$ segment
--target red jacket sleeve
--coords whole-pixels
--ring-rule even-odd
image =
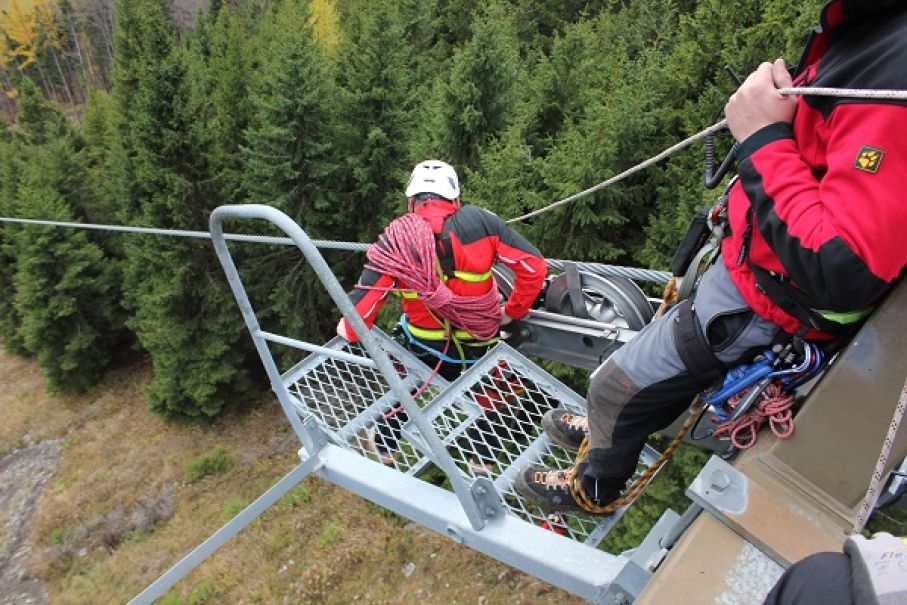
[[[539,250],[521,235],[512,229],[500,218],[492,214],[498,224],[496,229],[498,236],[495,248],[496,260],[511,269],[515,275],[512,293],[504,306],[504,312],[513,319],[522,319],[528,312],[538,297],[547,274],[547,263]]]
[[[369,269],[365,269],[362,274],[355,288],[349,295],[357,310],[368,328],[373,327],[378,312],[384,304],[389,293],[388,289],[394,286],[394,280],[386,275],[378,273]],[[350,336],[350,342],[357,342],[358,338],[348,320],[344,318],[345,329]]]
[[[907,106],[845,103],[836,107],[827,122],[827,132],[816,134],[827,137],[824,173],[817,174],[804,160],[804,150],[799,149],[788,124],[773,124],[756,133],[741,146],[740,178],[752,206],[757,231],[754,235],[751,260],[758,265],[772,269],[773,261],[768,255],[774,253],[784,270],[821,310],[848,311],[866,308],[888,289],[907,264],[907,247],[904,243],[903,226],[907,221],[907,204],[904,200],[904,179],[907,174],[907,153],[903,146],[907,131]],[[766,256],[760,259],[760,249]]]

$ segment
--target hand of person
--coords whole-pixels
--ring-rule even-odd
[[[751,74],[731,97],[725,107],[725,112],[731,132],[737,141],[741,142],[762,128],[771,124],[781,122],[792,123],[797,103],[795,96],[780,95],[777,89],[792,86],[792,81],[784,60],[779,58],[773,63],[764,62]]]
[[[337,325],[336,330],[337,334],[341,337],[348,341],[352,340],[350,333],[347,331],[346,324],[344,317],[341,317]]]
[[[502,327],[506,326],[512,322],[512,318],[507,315],[504,310],[504,306],[501,304],[500,313],[500,324]]]

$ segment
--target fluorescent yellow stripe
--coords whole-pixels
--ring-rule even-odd
[[[856,323],[871,313],[873,308],[852,312],[846,312],[842,313],[829,311],[817,310],[813,310],[825,319],[834,322],[842,324],[847,324]]]
[[[411,324],[407,324],[407,328],[413,336],[425,340],[446,340],[446,335],[444,329],[426,329],[415,326]],[[472,336],[468,332],[461,330],[454,330],[454,336],[459,339],[472,339]]]
[[[485,281],[492,277],[492,273],[490,270],[483,273],[477,273],[461,271],[454,271],[454,276],[463,281],[477,283]]]

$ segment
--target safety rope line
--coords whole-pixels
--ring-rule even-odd
[[[871,478],[869,487],[860,505],[858,514],[851,529],[851,534],[857,534],[862,531],[873,510],[882,486],[882,477],[902,419],[907,408],[907,382],[905,382],[896,407]]]
[[[0,223],[6,223],[70,228],[127,233],[207,239],[211,238],[210,233],[202,231],[176,230],[127,226],[42,220],[7,217],[0,217]],[[631,267],[625,267],[594,263],[581,262],[576,264],[578,269],[604,276],[623,277],[634,280],[663,283],[671,277],[669,272]],[[290,238],[256,235],[236,234],[226,233],[224,238],[231,241],[279,245],[296,245]],[[370,248],[371,244],[333,240],[317,240],[312,241],[317,248],[364,252]],[[565,263],[570,261],[554,259],[546,259],[548,267],[562,271]]]
[[[81,223],[6,217],[0,217],[0,222],[19,224],[73,228],[92,230],[180,237],[203,239],[211,239],[211,233],[204,231],[198,231],[155,228],[102,224]],[[284,245],[295,245],[292,239],[284,237],[279,237],[256,235],[234,234],[228,233],[224,235],[225,240],[267,244]],[[357,251],[366,251],[370,245],[354,242],[345,242],[333,240],[312,240],[317,248]]]
[[[618,498],[604,506],[597,504],[593,498],[587,494],[582,482],[582,478],[577,472],[580,464],[585,458],[590,448],[588,435],[584,438],[577,455],[574,467],[568,471],[568,483],[571,494],[576,502],[586,511],[595,514],[608,515],[629,504],[645,489],[665,463],[672,457],[684,437],[705,407],[705,402],[697,395],[690,407],[689,416],[665,451],[648,467],[639,476]]]
[[[596,185],[539,209],[506,221],[508,224],[522,221],[549,211],[597,192],[626,178],[672,155],[698,141],[721,130],[727,126],[727,118],[708,127],[634,166]],[[828,96],[864,99],[887,100],[907,100],[907,91],[901,90],[869,90],[821,87],[812,88],[808,87],[788,87],[777,90],[782,95]]]
[[[795,430],[795,422],[792,409],[795,394],[784,391],[778,381],[768,385],[760,396],[760,400],[738,418],[721,424],[716,428],[712,436],[716,438],[729,437],[733,445],[740,450],[749,449],[756,443],[759,431],[766,422],[777,439],[782,440],[790,439]],[[728,407],[733,408],[745,397],[746,390],[728,400]]]

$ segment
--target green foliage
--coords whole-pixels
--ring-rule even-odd
[[[324,546],[330,546],[336,543],[342,539],[346,529],[339,522],[331,522],[321,532],[318,537],[318,541]]]
[[[346,22],[347,33],[340,50],[338,77],[343,135],[344,190],[352,196],[357,210],[349,217],[358,241],[371,241],[377,236],[376,227],[385,223],[402,210],[404,200],[401,190],[412,162],[402,163],[408,138],[414,127],[413,108],[416,99],[410,89],[419,84],[408,67],[418,60],[410,45],[400,44],[406,30],[414,26],[411,19],[394,0],[378,0],[364,3]]]
[[[62,527],[57,527],[52,531],[51,536],[51,540],[52,544],[57,545],[62,544],[65,540],[68,534],[67,530]]]
[[[207,476],[219,474],[229,471],[233,466],[233,462],[227,451],[221,445],[216,447],[200,455],[186,464],[186,473],[190,482],[196,482]]]
[[[28,354],[24,342],[19,332],[20,318],[14,303],[15,288],[14,277],[16,270],[16,248],[13,237],[16,231],[22,227],[7,223],[0,223],[0,339],[5,350],[13,354],[22,355]],[[0,140],[0,216],[17,216],[19,205],[17,200],[18,178],[21,160],[16,155],[17,148],[12,142]]]
[[[252,97],[254,115],[246,134],[248,144],[243,149],[247,201],[277,207],[299,223],[310,237],[328,237],[341,240],[356,236],[356,229],[350,225],[359,211],[351,198],[340,195],[342,161],[337,143],[339,135],[336,118],[338,93],[331,68],[320,45],[313,40],[306,2],[291,0],[276,6],[262,26],[262,39],[268,41],[264,47],[259,81]],[[266,249],[252,251],[256,256],[249,259],[251,281],[248,285],[253,302],[262,310],[262,320],[266,322],[277,319],[285,332],[300,338],[321,338],[336,322],[336,308],[321,284],[300,260],[298,249],[284,248],[276,252]],[[351,281],[353,272],[334,266],[335,272]],[[351,267],[349,255],[344,255],[347,267]]]
[[[87,232],[30,226],[16,229],[11,238],[14,247],[6,250],[15,257],[12,298],[18,323],[16,336],[23,349],[36,356],[45,373],[51,391],[59,393],[81,392],[96,384],[107,368],[121,336],[123,319],[119,308],[118,267]],[[20,115],[21,138],[19,147],[22,163],[17,172],[16,213],[50,220],[73,221],[81,217],[90,196],[86,182],[83,144],[57,106],[45,101],[34,87],[24,85]]]
[[[204,580],[194,585],[186,601],[186,605],[203,605],[211,602],[215,597],[221,593],[221,590],[216,583],[210,580]]]
[[[277,503],[287,508],[294,508],[300,505],[310,502],[311,498],[310,490],[304,485],[300,485],[295,488],[280,498]]]
[[[239,498],[233,498],[226,503],[222,511],[221,516],[224,522],[228,522],[235,517],[246,508],[250,504],[246,501]]]
[[[250,398],[254,385],[250,377],[247,338],[216,259],[205,243],[171,238],[126,239],[124,281],[125,302],[132,314],[128,323],[150,355],[155,373],[148,392],[151,409],[168,417],[206,418],[216,415],[229,404]],[[206,228],[208,211],[218,204],[203,176],[207,169],[195,126],[197,117],[191,104],[190,63],[195,57],[179,45],[175,29],[158,0],[122,0],[121,9],[128,19],[120,34],[130,62],[123,68],[123,87],[115,89],[124,149],[121,192],[129,196],[127,219],[134,224],[197,229]]]
[[[469,41],[454,53],[451,69],[434,83],[435,92],[426,122],[430,129],[415,144],[416,155],[441,157],[461,170],[477,167],[479,150],[495,136],[503,132],[513,123],[520,98],[519,84],[524,77],[515,25],[506,5],[501,1],[495,0],[483,6],[473,23]]]

